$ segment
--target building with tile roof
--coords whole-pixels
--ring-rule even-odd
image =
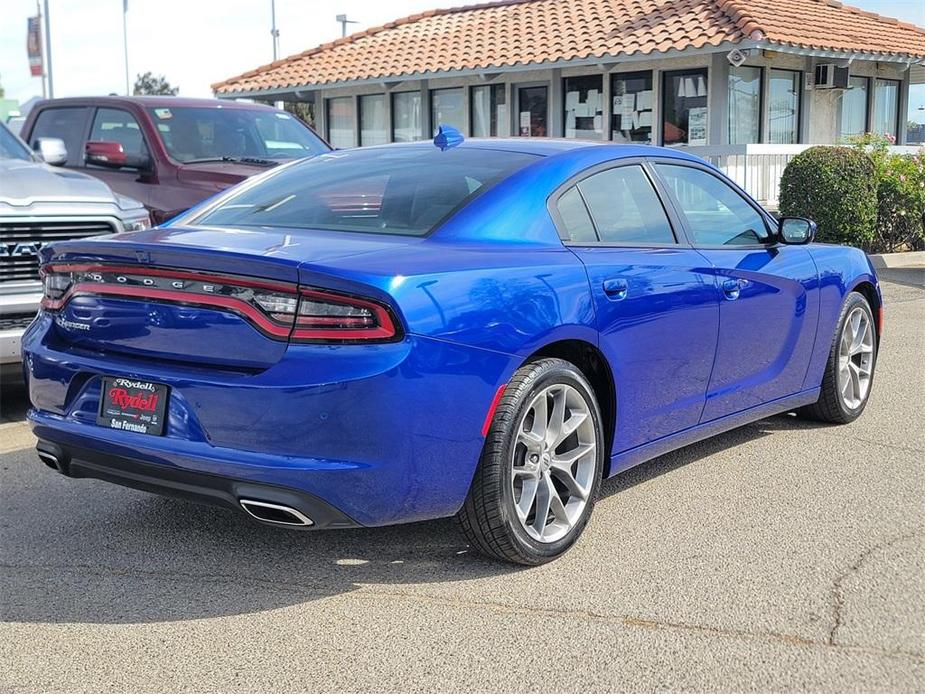
[[[412,15],[288,57],[212,85],[217,97],[313,102],[317,128],[336,146],[343,147],[431,137],[438,124],[447,122],[470,136],[550,136],[712,148],[837,142],[844,136],[876,130],[904,142],[909,84],[925,82],[925,29],[828,0],[500,0]]]

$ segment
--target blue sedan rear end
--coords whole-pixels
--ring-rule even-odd
[[[848,297],[860,295],[868,307],[856,346],[848,335],[844,360],[832,366],[836,391],[859,387],[843,411],[856,417],[866,402],[879,336],[880,299],[874,274],[862,252],[780,241],[774,221],[719,174],[686,154],[654,148],[500,139],[446,148],[422,143],[336,152],[289,164],[243,184],[163,227],[104,239],[62,243],[42,252],[46,300],[22,344],[40,458],[61,472],[231,506],[267,523],[318,528],[381,525],[459,515],[472,543],[492,555],[525,563],[548,561],[572,546],[588,519],[599,479],[690,441],[778,412],[821,402],[834,336],[841,341]]]

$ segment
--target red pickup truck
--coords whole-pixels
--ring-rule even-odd
[[[113,190],[142,202],[148,208],[155,223],[161,223],[235,183],[285,161],[330,151],[331,147],[297,117],[269,106],[218,100],[169,97],[108,97],[68,98],[40,101],[31,109],[19,135],[34,148],[40,138],[54,137],[64,141],[67,151],[65,166],[91,174],[105,181]]]

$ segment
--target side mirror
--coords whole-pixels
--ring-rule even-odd
[[[116,169],[128,167],[140,170],[148,170],[150,166],[150,157],[146,155],[132,155],[125,152],[121,143],[113,141],[88,141],[85,146],[86,163],[93,165]]]
[[[798,245],[810,243],[814,240],[818,226],[811,220],[799,217],[782,217],[779,222],[778,238],[782,243],[787,244]]]
[[[34,149],[37,153],[43,162],[53,166],[61,166],[65,164],[68,156],[65,144],[60,138],[47,138],[43,137],[36,140]]]

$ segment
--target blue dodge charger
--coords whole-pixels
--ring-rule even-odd
[[[433,141],[338,151],[284,165],[235,187],[158,229],[55,244],[43,250],[44,306],[22,342],[38,457],[65,476],[102,479],[136,488],[233,507],[266,524],[299,528],[373,526],[455,516],[471,545],[489,555],[526,565],[550,561],[573,545],[589,520],[601,480],[680,446],[786,410],[827,422],[847,423],[862,414],[870,393],[883,317],[877,277],[863,251],[814,243],[815,226],[804,218],[774,219],[715,168],[680,151],[649,147],[527,139],[464,141],[448,129]]]

